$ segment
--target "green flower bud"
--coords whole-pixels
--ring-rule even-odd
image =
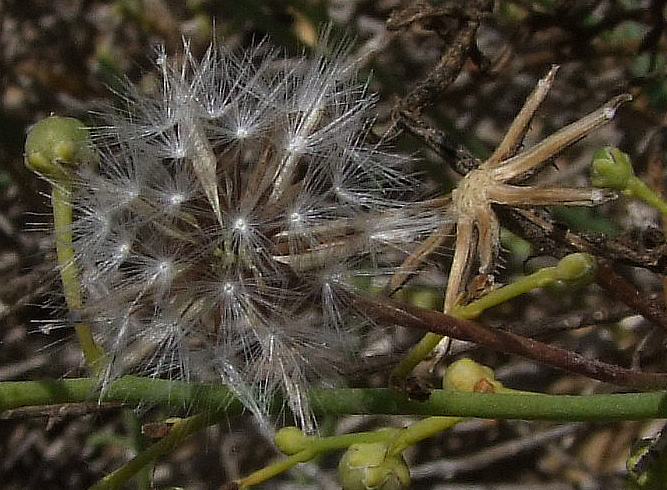
[[[616,148],[612,147],[604,147],[594,153],[590,170],[591,181],[594,186],[599,187],[618,189],[627,189],[629,180],[634,177],[634,171],[629,156]]]
[[[341,459],[338,468],[340,482],[343,490],[403,490],[409,488],[410,482],[409,468],[401,455],[388,454],[388,445],[384,443],[361,443],[351,445]]]
[[[274,437],[274,442],[281,452],[286,455],[293,455],[307,448],[308,444],[312,437],[306,434],[298,428],[293,426],[285,427],[279,430]]]
[[[76,118],[51,116],[35,124],[28,133],[25,148],[25,164],[32,171],[48,179],[57,181],[67,178],[66,166],[75,167],[85,164],[89,164],[94,160],[94,156],[90,134],[81,121]]]
[[[594,280],[597,270],[597,263],[595,257],[590,254],[584,253],[574,253],[566,256],[559,261],[556,267],[556,272],[557,280],[569,283],[584,284],[588,284]]]
[[[448,391],[469,392],[494,392],[504,387],[501,383],[495,380],[495,375],[493,369],[476,362],[468,358],[463,358],[454,362],[448,366],[443,379],[443,389]]]

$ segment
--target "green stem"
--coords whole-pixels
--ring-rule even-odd
[[[641,420],[667,417],[667,391],[636,393],[589,395],[569,395],[462,393],[433,389],[428,400],[423,402],[408,399],[405,395],[390,389],[318,389],[311,392],[310,396],[314,411],[321,414],[362,414],[427,415],[508,419],[582,421]],[[242,405],[233,399],[228,390],[223,385],[200,385],[183,382],[127,376],[107,384],[102,393],[96,393],[99,381],[95,378],[68,379],[55,381],[10,381],[0,383],[0,411],[29,406],[65,403],[82,403],[97,399],[101,401],[148,405],[153,404],[183,412],[187,410],[206,410],[214,414],[236,415],[242,413]]]
[[[454,306],[450,313],[453,316],[466,319],[473,319],[481,315],[484,311],[538,288],[544,287],[558,280],[556,273],[556,267],[547,267],[539,270],[534,273],[519,279],[513,283],[492,290],[480,298],[464,306]]]
[[[544,286],[556,280],[555,267],[548,267],[540,270],[533,274],[522,278],[511,284],[493,290],[481,298],[464,306],[454,306],[450,312],[452,316],[468,319],[475,318],[487,309],[496,306],[530,290]],[[392,371],[391,380],[393,386],[400,386],[413,370],[439,343],[443,336],[433,333],[426,333],[417,344],[413,346]]]
[[[140,453],[120,468],[106,476],[101,480],[90,488],[90,490],[113,490],[121,488],[121,486],[158,457],[174,450],[188,436],[214,423],[216,420],[212,419],[210,414],[206,413],[202,413],[188,418],[179,420],[173,424],[168,435],[167,435],[145,450]]]
[[[54,218],[55,240],[59,269],[66,301],[71,311],[76,315],[83,306],[74,249],[72,232],[73,210],[71,196],[73,188],[72,173],[82,166],[93,167],[97,161],[90,134],[82,122],[73,118],[51,116],[35,124],[27,134],[25,149],[25,166],[52,184],[52,206]],[[102,362],[103,352],[93,339],[90,325],[84,322],[76,322],[75,330],[84,355],[94,372],[99,373],[103,368]]]
[[[93,400],[122,403],[134,406],[142,404],[153,404],[183,413],[189,409],[198,410],[209,410],[215,413],[226,413],[230,415],[237,415],[243,412],[242,404],[236,401],[225,386],[200,384],[134,376],[124,376],[106,384],[100,393],[99,388],[99,378],[86,378],[34,381],[9,381],[0,383],[0,412],[23,407],[30,406],[70,403],[84,403]]]
[[[663,216],[667,218],[667,202],[645,184],[642,180],[635,176],[629,178],[624,192],[628,194],[639,198],[658,209]]]
[[[595,395],[496,394],[482,393],[455,393],[443,390],[432,390],[428,400],[424,402],[409,400],[405,396],[388,389],[337,389],[333,390],[315,390],[310,397],[317,412],[332,414],[396,414],[453,416],[504,419],[587,421],[635,420],[666,417],[667,413],[667,392],[661,391],[657,392]]]
[[[358,443],[368,443],[390,441],[399,430],[383,430],[372,432],[363,432],[327,437],[318,437],[314,436],[309,440],[307,448],[285,458],[279,460],[237,481],[238,487],[242,489],[258,484],[275,476],[298,464],[311,460],[316,456],[321,453],[338,449],[343,449]]]
[[[594,258],[588,254],[580,253],[573,253],[560,260],[557,266],[543,268],[510,284],[492,290],[480,298],[464,306],[453,306],[448,313],[452,316],[464,319],[473,319],[480,315],[486,310],[501,304],[537,288],[541,288],[559,281],[575,283],[591,280],[596,266]],[[403,382],[417,365],[428,355],[443,337],[434,333],[427,333],[401,360],[392,372],[391,381],[393,386],[401,386]]]
[[[263,482],[286,471],[296,465],[310,460],[318,454],[314,449],[309,448],[275,462],[256,471],[236,482],[237,488],[244,489]]]
[[[399,389],[415,367],[425,358],[429,355],[442,339],[444,336],[430,332],[424,335],[417,344],[414,345],[402,358],[392,371],[390,379],[391,385]]]
[[[66,301],[71,312],[79,312],[83,306],[73,245],[72,227],[72,209],[71,196],[72,186],[70,181],[64,179],[59,183],[52,186],[52,205],[54,220],[56,250],[59,267],[59,271]],[[95,372],[99,372],[102,368],[101,363],[103,352],[93,339],[90,324],[78,321],[74,324],[76,334],[86,360]]]
[[[464,420],[464,417],[432,416],[413,423],[402,430],[392,442],[391,448],[387,455],[397,455],[403,452],[407,448],[426,438],[432,437],[441,432],[450,428]]]

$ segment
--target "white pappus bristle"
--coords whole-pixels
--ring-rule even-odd
[[[76,177],[73,199],[76,209],[73,231],[85,302],[83,314],[108,355],[108,379],[128,371],[209,381],[221,380],[268,426],[268,403],[274,393],[281,392],[299,424],[307,431],[316,427],[306,395],[313,380],[330,380],[345,357],[353,353],[362,320],[340,293],[359,267],[365,276],[376,267],[379,277],[413,250],[420,240],[436,229],[443,218],[417,198],[417,180],[409,174],[410,159],[386,153],[378,146],[364,142],[373,118],[373,98],[356,79],[357,69],[344,47],[323,41],[318,54],[288,60],[263,42],[244,54],[232,53],[214,45],[197,61],[186,44],[180,62],[159,51],[157,65],[162,85],[150,96],[129,85],[123,109],[110,111],[95,138],[100,163],[95,170],[82,169]]]

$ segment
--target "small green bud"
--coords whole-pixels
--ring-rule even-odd
[[[630,179],[634,177],[634,170],[630,159],[628,155],[613,147],[604,147],[595,152],[590,169],[591,182],[594,186],[599,187],[618,189],[622,190],[627,188]]]
[[[562,258],[558,263],[556,267],[556,272],[557,280],[572,284],[588,284],[594,280],[597,270],[597,263],[595,257],[587,253],[573,253]]]
[[[403,490],[409,488],[410,482],[409,468],[401,455],[388,454],[388,443],[361,443],[351,445],[340,460],[338,471],[340,484],[344,490]]]
[[[495,375],[492,369],[468,358],[463,358],[454,362],[447,367],[443,380],[443,389],[448,391],[469,392],[494,392],[504,387],[500,382],[495,380]]]
[[[298,428],[293,426],[285,427],[279,430],[274,437],[274,442],[281,452],[286,455],[293,455],[307,448],[308,444],[312,437],[306,434]]]
[[[29,169],[45,178],[56,181],[67,178],[67,172],[65,167],[76,167],[86,164],[91,164],[94,160],[94,156],[90,134],[81,121],[77,119],[68,117],[51,116],[35,124],[29,131],[27,135],[25,149],[25,164]]]

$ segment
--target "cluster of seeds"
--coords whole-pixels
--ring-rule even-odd
[[[133,370],[147,375],[223,381],[256,414],[265,420],[268,401],[279,390],[304,429],[314,428],[306,393],[312,379],[331,379],[342,358],[355,350],[362,319],[344,298],[360,277],[388,277],[422,239],[437,230],[441,215],[416,197],[417,181],[410,175],[410,159],[382,152],[378,144],[367,143],[374,100],[357,80],[356,64],[348,59],[345,47],[322,44],[314,56],[289,59],[263,42],[245,54],[230,53],[214,45],[197,61],[186,44],[183,59],[173,61],[160,51],[157,60],[162,85],[151,95],[129,84],[123,107],[106,115],[106,123],[94,133],[98,165],[76,169],[72,197],[75,213],[72,225],[75,255],[85,305],[81,313],[109,358],[105,375],[108,380]]]

